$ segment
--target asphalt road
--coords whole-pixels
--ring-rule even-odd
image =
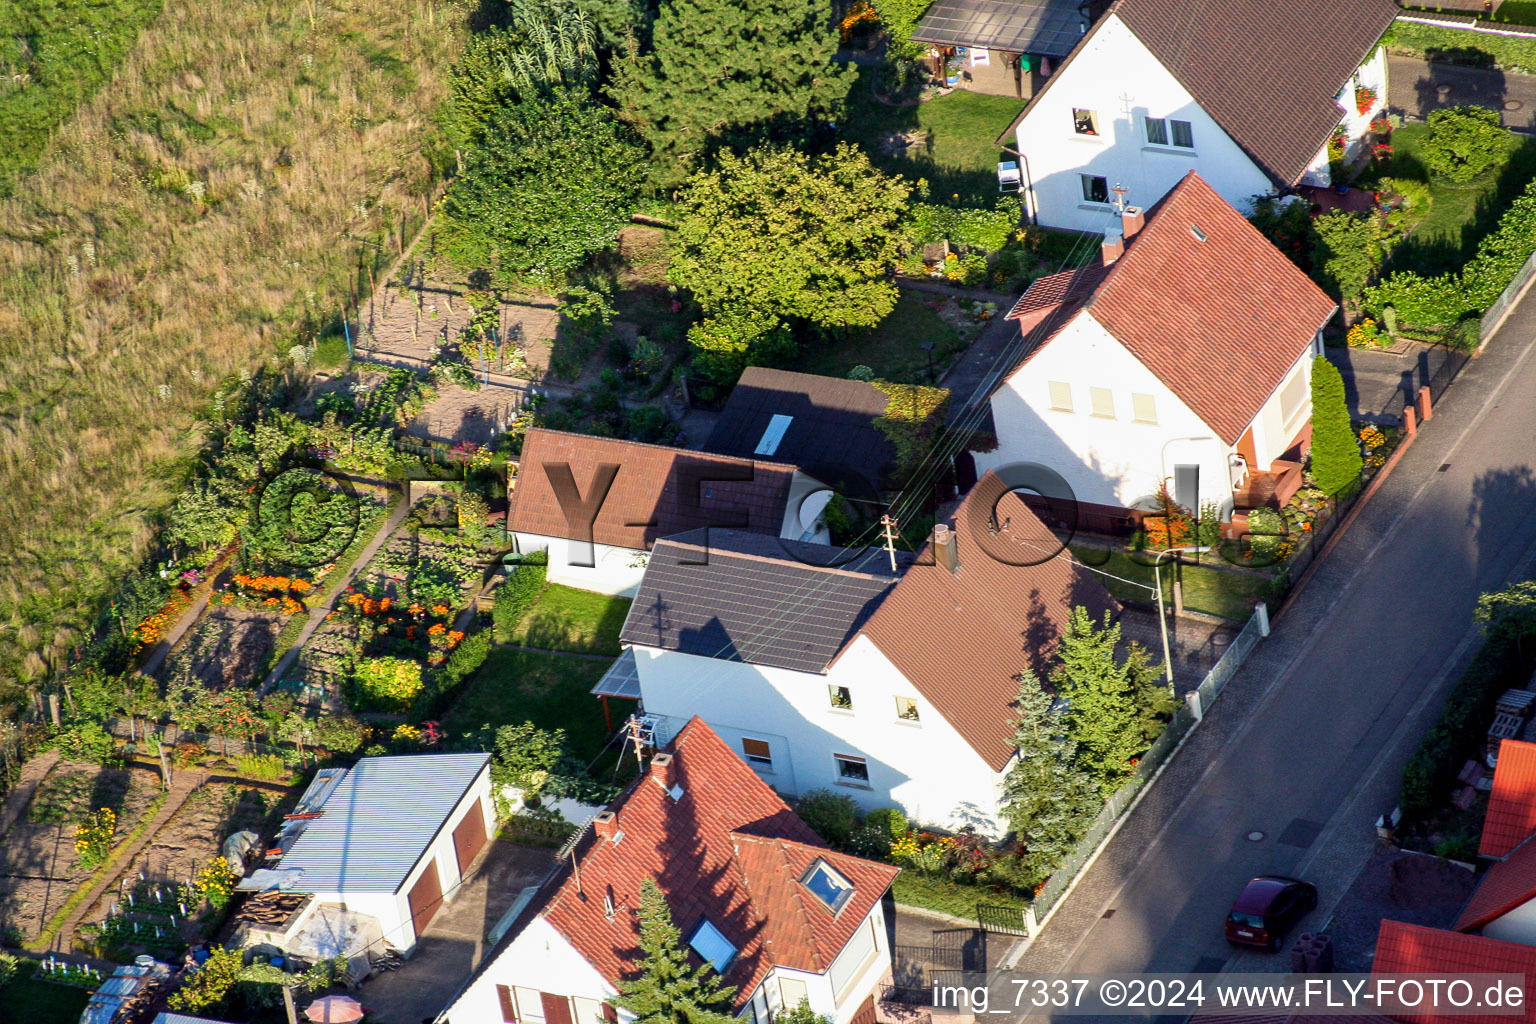
[[[1477,648],[1470,617],[1477,596],[1531,567],[1536,541],[1536,297],[1533,291],[1445,395],[1420,437],[1232,683],[1020,960],[1018,970],[1033,972],[1181,971],[1221,969],[1231,954],[1220,932],[1225,912],[1248,877],[1269,872],[1302,875],[1319,884],[1321,903],[1304,927],[1320,928],[1373,848],[1375,816],[1394,803],[1402,764],[1437,713],[1456,673]],[[1227,969],[1285,970],[1289,957],[1244,954]]]

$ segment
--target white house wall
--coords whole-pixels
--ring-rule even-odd
[[[1012,463],[1035,462],[1062,474],[1079,502],[1132,508],[1152,495],[1177,464],[1198,464],[1201,499],[1225,502],[1224,515],[1230,505],[1229,449],[1204,421],[1086,311],[1081,312],[993,394],[991,402],[999,448],[975,456],[978,474]],[[1157,424],[1133,422],[1133,393],[1153,396]],[[1093,415],[1090,387],[1109,388],[1113,399],[1114,419]],[[1054,380],[1071,388],[1072,411],[1053,410],[1050,387]]]
[[[489,966],[452,1005],[446,1016],[446,1024],[483,1024],[502,1021],[502,1016],[496,985],[531,989],[559,996],[576,997],[601,1001],[616,996],[617,990],[544,918],[540,916],[532,919],[526,927],[502,949]],[[620,1010],[620,1021],[632,1020],[632,1015]],[[588,1021],[577,1021],[573,1024],[593,1024]]]
[[[1258,462],[1256,469],[1267,472],[1271,462],[1286,451],[1297,434],[1307,423],[1311,414],[1310,380],[1314,351],[1310,345],[1289,369],[1279,385],[1260,411],[1253,424],[1255,451]],[[1298,377],[1304,382],[1303,399],[1288,419],[1282,407],[1282,394],[1287,384]]]
[[[1024,158],[1026,197],[1039,224],[1100,233],[1117,226],[1111,205],[1084,201],[1080,174],[1106,177],[1108,186],[1125,185],[1128,203],[1148,209],[1193,168],[1237,210],[1250,211],[1252,196],[1272,191],[1273,183],[1144,46],[1112,11],[1081,49],[1053,78],[1048,88],[1036,98],[1016,130],[1017,148]],[[1148,145],[1145,124],[1146,117],[1176,119],[1191,122],[1194,149]],[[1083,136],[1074,132],[1073,108],[1091,109],[1097,114],[1098,136]]]
[[[547,549],[549,557],[547,579],[551,582],[598,593],[633,598],[638,591],[648,556],[647,551],[595,543],[588,545],[570,541],[564,538],[518,533],[516,537],[518,551],[526,553]],[[573,557],[594,565],[571,564]]]
[[[740,756],[744,737],[769,742],[774,764],[771,770],[753,766],[779,793],[796,796],[820,787],[844,794],[866,809],[897,804],[911,818],[944,827],[972,824],[985,833],[998,833],[998,776],[866,637],[857,637],[827,676],[640,647],[634,648],[645,711],[667,718],[666,742],[696,713]],[[868,788],[841,782],[833,754],[865,757],[870,779]],[[914,723],[897,718],[896,697],[917,697],[921,721]],[[831,707],[828,685],[848,686],[854,708],[848,712]]]
[[[1488,937],[1530,946],[1536,946],[1536,901],[1527,901],[1504,914],[1480,929],[1481,934]]]

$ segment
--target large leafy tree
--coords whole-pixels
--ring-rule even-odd
[[[1106,792],[1114,790],[1130,772],[1132,760],[1146,748],[1147,712],[1156,678],[1145,656],[1118,657],[1122,629],[1106,615],[1102,624],[1097,624],[1082,606],[1074,608],[1057,650],[1058,664],[1050,676],[1057,692],[1069,702],[1065,717],[1068,735],[1078,744],[1077,762]]]
[[[1013,741],[1019,753],[1003,782],[1002,793],[1009,824],[1023,846],[1025,862],[1040,879],[1048,875],[1081,839],[1102,803],[1096,782],[1077,764],[1077,745],[1067,734],[1064,720],[1032,671],[1022,671]]]
[[[1373,219],[1333,210],[1316,219],[1314,225],[1316,239],[1312,259],[1312,263],[1324,286],[1330,288],[1352,307],[1373,275],[1380,266],[1383,256],[1378,225]]]
[[[1341,374],[1326,357],[1319,355],[1314,360],[1311,379],[1312,415],[1311,474],[1318,487],[1331,495],[1338,494],[1355,481],[1361,473],[1363,461],[1351,422],[1344,383]]]
[[[635,168],[644,154],[607,109],[568,94],[548,99],[528,100],[494,112],[482,144],[466,158],[464,172],[448,192],[446,211],[451,219],[482,242],[502,271],[514,274],[537,272],[556,279],[613,244],[639,193]]]
[[[1478,177],[1507,155],[1511,137],[1502,126],[1499,113],[1486,107],[1464,106],[1435,110],[1428,115],[1429,138],[1423,150],[1424,158],[1430,172],[1454,182],[1468,182]]]
[[[652,47],[630,46],[627,58],[617,64],[611,90],[624,118],[634,125],[653,150],[652,183],[663,188],[674,188],[699,166],[702,158],[721,147],[741,149],[760,141],[802,139],[815,121],[838,118],[857,71],[832,62],[840,41],[826,5],[818,0],[663,0],[654,25]]]
[[[723,350],[743,338],[742,347],[772,335],[781,319],[799,319],[823,328],[874,327],[895,305],[897,291],[887,275],[899,252],[901,220],[911,188],[904,180],[879,173],[858,149],[843,144],[830,154],[814,158],[789,149],[757,148],[743,157],[723,154],[719,169],[694,176],[685,192],[669,278],[691,291],[715,327],[708,333]]]
[[[635,1015],[637,1024],[733,1024],[730,1009],[734,988],[721,985],[718,974],[710,964],[692,966],[663,895],[653,878],[642,881],[638,912],[639,930],[639,973],[633,978],[619,982],[619,993],[613,1004]]]

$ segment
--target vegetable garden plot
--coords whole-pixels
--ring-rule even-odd
[[[239,608],[215,605],[196,623],[186,638],[167,659],[158,676],[168,686],[195,683],[213,690],[221,690],[233,686],[252,687],[260,683],[254,674],[270,653],[286,619],[280,614],[250,612]]]

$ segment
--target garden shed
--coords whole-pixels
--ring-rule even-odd
[[[269,853],[268,862],[239,884],[242,891],[314,894],[313,909],[331,905],[377,920],[382,944],[408,953],[444,902],[450,900],[466,869],[486,844],[492,815],[488,753],[369,757],[345,772],[327,771],[316,776]]]

